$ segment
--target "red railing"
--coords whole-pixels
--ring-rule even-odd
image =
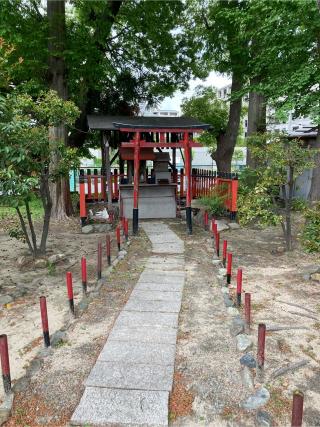
[[[194,199],[211,195],[215,192],[224,199],[225,208],[232,213],[236,213],[237,209],[237,201],[238,179],[236,174],[217,174],[213,171],[197,169],[193,169],[191,179],[192,198]],[[94,174],[84,174],[85,170],[81,168],[79,180],[80,206],[83,206],[83,215],[87,211],[85,206],[87,202],[108,201],[108,184],[105,176],[97,173],[96,169]],[[186,181],[183,168],[179,171],[173,171],[171,175],[171,182],[176,184],[177,188],[176,192],[177,198],[183,199],[186,195]],[[119,201],[119,187],[120,183],[128,183],[128,178],[126,174],[118,174],[117,168],[111,173],[111,192],[113,201]],[[152,170],[150,174],[146,169],[145,181],[151,184],[156,181]]]
[[[237,174],[231,173],[217,173],[209,170],[193,169],[192,172],[192,198],[194,199],[206,196],[209,196],[215,193],[223,198],[225,207],[229,212],[236,213],[237,209],[238,175]]]

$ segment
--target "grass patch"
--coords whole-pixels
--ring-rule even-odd
[[[33,219],[42,219],[43,215],[43,208],[42,204],[41,199],[37,198],[34,198],[30,203],[30,208],[32,215]],[[2,206],[0,204],[0,220],[10,219],[14,216],[16,216],[16,209],[12,207]],[[21,212],[23,216],[26,216],[26,211],[24,206],[21,207]]]

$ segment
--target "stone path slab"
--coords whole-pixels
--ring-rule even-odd
[[[147,342],[160,343],[175,344],[177,335],[177,329],[175,328],[159,326],[151,326],[143,325],[145,326],[121,325],[115,325],[113,329],[109,335],[109,339],[113,340],[124,341],[130,341],[130,340],[143,343]]]
[[[140,290],[149,291],[156,290],[154,291],[171,292],[179,292],[181,293],[183,289],[183,284],[181,283],[168,283],[144,282],[140,282],[136,285],[135,289]]]
[[[71,421],[73,425],[79,425],[94,426],[110,424],[128,425],[164,426],[169,424],[167,418],[169,391],[164,391],[124,390],[120,389],[96,387],[86,387],[85,391],[77,408],[72,417]]]
[[[165,313],[163,312],[172,313],[179,313],[181,305],[181,301],[158,301],[130,299],[124,308],[125,311],[149,312],[154,312]]]
[[[88,386],[142,390],[165,390],[170,391],[172,387],[173,375],[173,365],[154,365],[145,363],[143,364],[132,364],[128,363],[120,364],[117,362],[97,362],[85,383]]]
[[[174,364],[175,352],[175,345],[170,344],[150,343],[112,341],[109,339],[99,356],[97,361],[118,361],[122,363],[137,363],[135,364],[147,363],[161,365],[169,365]]]
[[[173,380],[178,320],[182,297],[182,293],[185,280],[184,243],[166,224],[159,221],[141,223],[152,244],[152,252],[164,255],[151,255],[127,303],[117,319],[109,335],[106,343],[85,383],[86,387],[82,398],[71,419],[71,424],[96,426],[100,425],[135,426],[168,426],[168,400]]]
[[[131,299],[134,300],[160,301],[176,301],[181,302],[181,293],[179,292],[175,292],[153,291],[143,291],[136,289],[135,288],[131,294]]]
[[[159,313],[141,312],[143,313],[135,312],[123,311],[119,315],[115,325],[124,325],[130,328],[132,325],[141,326],[157,326],[172,327],[177,328],[178,324],[178,313]]]

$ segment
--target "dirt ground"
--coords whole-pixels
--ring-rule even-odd
[[[290,425],[292,393],[297,387],[305,393],[304,425],[309,426],[320,425],[320,336],[320,283],[307,279],[306,274],[320,264],[319,256],[305,254],[298,246],[290,255],[282,252],[281,229],[242,228],[221,233],[221,240],[228,239],[228,249],[233,252],[233,274],[230,292],[234,293],[236,268],[243,267],[243,289],[252,294],[252,337],[256,340],[258,323],[263,322],[272,327],[301,328],[268,332],[266,343],[265,381],[272,397],[265,408],[273,417],[274,425],[285,426]],[[239,403],[246,397],[247,390],[243,389],[240,380],[240,353],[236,351],[235,341],[230,337],[227,326],[230,319],[222,300],[211,261],[213,252],[209,233],[195,226],[193,237],[186,236],[184,221],[168,221],[170,226],[185,242],[187,280],[184,292],[179,324],[174,386],[170,401],[170,422],[172,426],[213,425],[253,425],[253,414],[239,410]],[[6,426],[29,426],[44,425],[61,427],[67,423],[83,392],[83,381],[90,371],[119,312],[123,307],[141,272],[150,251],[150,243],[141,230],[139,236],[133,239],[125,259],[120,262],[82,316],[72,323],[63,342],[43,359],[35,360],[31,384],[22,384],[15,398],[13,415]],[[22,293],[0,311],[1,331],[9,336],[12,376],[14,380],[22,376],[30,362],[42,346],[38,297],[43,294],[48,296],[50,333],[70,321],[65,286],[65,270],[73,271],[77,303],[81,300],[80,261],[81,255],[87,255],[88,269],[91,283],[95,282],[97,240],[105,235],[81,235],[76,222],[71,221],[63,226],[53,224],[48,247],[54,253],[66,253],[66,260],[53,271],[47,269],[19,272],[15,260],[23,254],[24,246],[0,232],[0,241],[4,262],[0,265],[1,295],[4,291],[22,289]],[[308,360],[307,366],[273,379],[271,374],[277,369],[302,360]],[[113,244],[113,256],[117,250]]]
[[[292,394],[295,389],[300,389],[305,393],[304,408],[304,426],[320,426],[320,282],[308,278],[310,272],[320,266],[320,256],[307,254],[299,247],[299,242],[295,241],[295,250],[289,254],[282,251],[283,243],[282,233],[280,228],[271,227],[266,229],[243,228],[222,233],[223,239],[228,239],[228,248],[233,254],[233,282],[231,291],[234,295],[236,268],[243,267],[243,291],[251,293],[253,323],[251,332],[256,342],[258,323],[265,323],[267,328],[278,327],[288,327],[286,330],[267,332],[265,362],[265,381],[271,394],[271,398],[265,409],[273,415],[275,425],[290,425]],[[276,369],[281,368],[305,359],[309,363],[301,368],[274,379],[273,374]]]
[[[77,219],[70,219],[66,222],[57,224],[52,222],[48,242],[48,255],[55,254],[64,254],[64,259],[55,265],[49,265],[43,268],[37,268],[26,266],[20,269],[17,264],[17,260],[28,253],[23,243],[9,237],[4,230],[0,230],[1,261],[0,266],[0,302],[3,297],[5,302],[8,298],[10,302],[0,305],[0,313],[1,333],[8,334],[11,370],[11,376],[14,384],[17,379],[24,375],[29,364],[43,345],[39,301],[41,295],[46,295],[49,321],[49,327],[51,335],[70,321],[66,288],[65,273],[70,270],[73,275],[74,296],[75,306],[77,307],[82,298],[81,271],[81,256],[87,256],[88,292],[96,283],[97,251],[97,242],[102,240],[104,252],[103,263],[106,268],[105,243],[105,233],[82,235]],[[111,257],[113,260],[118,251],[114,231],[112,231]],[[1,381],[0,390],[0,403],[3,396],[3,387]]]
[[[58,347],[48,352],[46,356],[36,359],[30,382],[25,383],[20,381],[17,388],[14,402],[13,415],[5,426],[33,426],[40,425],[60,427],[67,424],[84,390],[83,384],[104,344],[116,318],[128,299],[132,289],[142,271],[149,248],[149,241],[142,232],[129,247],[127,256],[119,262],[97,295],[94,296],[87,309],[82,315],[73,322],[66,332],[66,336]],[[85,239],[94,239],[94,236],[85,236]]]

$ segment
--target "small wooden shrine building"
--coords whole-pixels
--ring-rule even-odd
[[[120,172],[120,176],[124,176],[124,162],[127,161],[127,172],[126,177],[120,180],[120,191],[122,208],[128,218],[132,218],[134,235],[138,232],[139,213],[140,205],[143,212],[142,218],[154,217],[157,211],[159,217],[169,215],[176,203],[176,181],[168,176],[168,163],[174,173],[176,169],[176,150],[180,149],[183,157],[185,166],[186,211],[187,231],[192,234],[192,216],[191,212],[192,190],[192,182],[191,178],[192,168],[192,158],[191,149],[202,145],[194,140],[194,136],[210,128],[211,126],[191,118],[181,117],[137,117],[94,115],[88,115],[88,125],[90,130],[97,130],[101,132],[102,149],[105,157],[107,189],[112,188],[111,179],[109,149],[110,145],[118,149]],[[147,159],[157,163],[157,171],[153,170],[153,176],[149,177],[145,172]],[[161,151],[165,148],[172,148],[172,163],[167,153]],[[108,194],[108,201],[113,197]],[[167,166],[160,166],[164,162]]]

